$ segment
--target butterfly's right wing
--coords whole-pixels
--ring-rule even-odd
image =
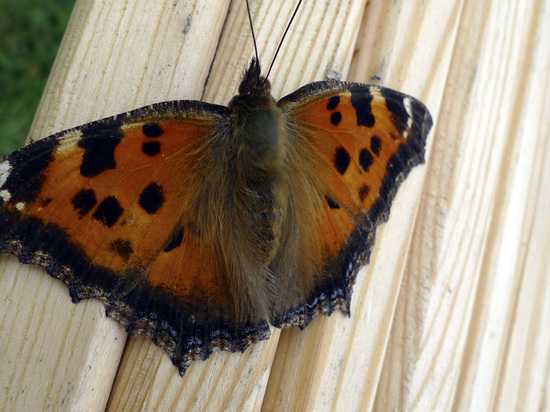
[[[218,188],[211,172],[220,158],[231,130],[227,108],[199,102],[183,101],[161,103],[91,123],[42,139],[0,160],[0,252],[14,254],[22,262],[43,265],[51,276],[58,278],[68,285],[73,301],[95,297],[105,303],[107,315],[122,323],[130,334],[145,334],[167,351],[182,374],[193,359],[205,359],[214,349],[243,350],[251,343],[269,336],[266,320],[258,319],[251,323],[239,321],[235,311],[236,307],[218,248],[219,241],[204,223],[223,211],[224,200],[215,195]]]
[[[418,100],[393,90],[375,86],[334,81],[308,84],[277,103],[283,112],[289,143],[289,163],[295,174],[288,178],[295,196],[301,198],[300,203],[309,205],[305,210],[295,205],[293,214],[301,215],[295,220],[303,239],[298,241],[300,249],[294,265],[305,272],[297,276],[308,280],[303,290],[308,290],[300,305],[290,299],[280,299],[274,306],[275,315],[272,323],[277,326],[296,325],[304,327],[321,311],[330,313],[337,308],[349,313],[352,286],[357,272],[368,261],[373,245],[377,226],[387,220],[392,201],[399,186],[413,166],[423,163],[426,139],[432,124],[431,116],[425,106]],[[288,288],[295,280],[284,275],[290,271],[283,267],[280,275]],[[282,261],[293,261],[292,256],[288,256]]]

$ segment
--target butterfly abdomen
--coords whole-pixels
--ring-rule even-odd
[[[255,66],[253,61],[250,68],[247,72],[239,89],[241,93],[232,99],[228,106],[232,112],[233,138],[237,148],[237,155],[235,159],[235,201],[238,208],[247,212],[248,216],[240,227],[248,229],[248,238],[252,237],[262,251],[262,264],[268,264],[277,242],[277,227],[282,213],[281,209],[283,203],[280,187],[282,183],[281,177],[284,155],[282,151],[284,147],[281,141],[283,137],[282,114],[270,92],[270,84],[259,76],[259,66]]]
[[[223,266],[234,297],[234,301],[239,303],[236,311],[241,318],[251,313],[250,307],[255,307],[262,316],[268,315],[273,288],[273,275],[269,267],[278,246],[280,221],[284,213],[284,203],[281,192],[281,171],[284,155],[281,150],[281,112],[273,98],[268,93],[259,95],[237,96],[229,106],[230,110],[231,126],[224,135],[220,149],[213,161],[217,166],[217,170],[224,169],[223,175],[219,175],[210,168],[217,177],[208,181],[219,201],[219,209],[226,211],[217,215],[209,214],[207,225],[210,226],[223,255]]]

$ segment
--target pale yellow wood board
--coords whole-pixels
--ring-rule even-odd
[[[380,231],[370,267],[359,275],[350,320],[338,314],[317,319],[303,333],[296,329],[284,331],[270,378],[269,371],[277,337],[242,354],[218,354],[205,363],[195,362],[182,381],[165,354],[144,338],[130,338],[109,406],[111,410],[160,409],[259,410],[267,386],[263,410],[369,410],[377,395],[375,409],[476,409],[480,408],[543,409],[548,389],[549,340],[546,326],[549,318],[548,279],[548,185],[549,181],[548,108],[548,1],[533,2],[523,8],[517,0],[498,4],[468,1],[410,2],[398,6],[385,2],[369,2],[361,31],[354,14],[363,8],[362,2],[343,1],[304,6],[271,77],[276,98],[311,80],[323,80],[328,68],[346,75],[353,52],[355,34],[359,31],[358,54],[347,79],[380,83],[422,97],[438,120],[427,170],[428,174],[409,258],[405,254],[417,205],[415,198],[427,168],[415,170],[398,194],[389,223]],[[200,97],[225,17],[219,3],[194,7],[185,2],[120,2],[78,2],[32,132],[35,138],[94,119],[156,101]],[[73,306],[64,286],[39,272],[3,259],[9,269],[0,280],[0,304],[6,308],[0,322],[0,359],[5,367],[0,375],[4,406],[40,409],[45,405],[72,410],[101,410],[106,401],[124,338],[123,330],[114,322],[101,318],[102,306],[93,301]],[[252,54],[246,20],[240,10],[227,20],[204,99],[223,104],[234,94],[241,72]],[[285,22],[278,1],[253,6],[262,62],[269,61]],[[407,267],[404,287],[398,301],[402,266]],[[390,344],[386,346],[397,302],[397,313]],[[445,89],[441,112],[438,104]],[[378,383],[385,354],[382,380]]]
[[[375,410],[508,410],[535,411],[547,409],[549,357],[548,327],[550,294],[549,285],[550,205],[548,201],[550,84],[550,8],[549,1],[518,1],[482,2],[467,0],[464,4],[456,43],[442,103],[420,208],[378,393]]]

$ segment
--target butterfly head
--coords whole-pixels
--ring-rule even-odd
[[[228,107],[235,112],[248,113],[267,108],[271,108],[276,106],[276,102],[273,98],[270,93],[271,86],[269,81],[265,77],[261,75],[261,68],[257,59],[253,58],[248,68],[246,69],[239,87],[239,93],[229,102]]]
[[[270,83],[265,77],[261,75],[261,68],[258,60],[254,57],[251,61],[249,66],[245,72],[243,78],[239,87],[239,95],[243,96],[247,96],[262,95],[269,94],[271,87]]]

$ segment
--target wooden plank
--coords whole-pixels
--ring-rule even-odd
[[[546,1],[521,2],[512,0],[495,3],[465,0],[438,122],[420,209],[375,407],[379,410],[541,410],[547,409],[549,350],[548,328],[549,304],[549,206],[547,190],[550,171],[548,129],[550,70],[550,3]]]

